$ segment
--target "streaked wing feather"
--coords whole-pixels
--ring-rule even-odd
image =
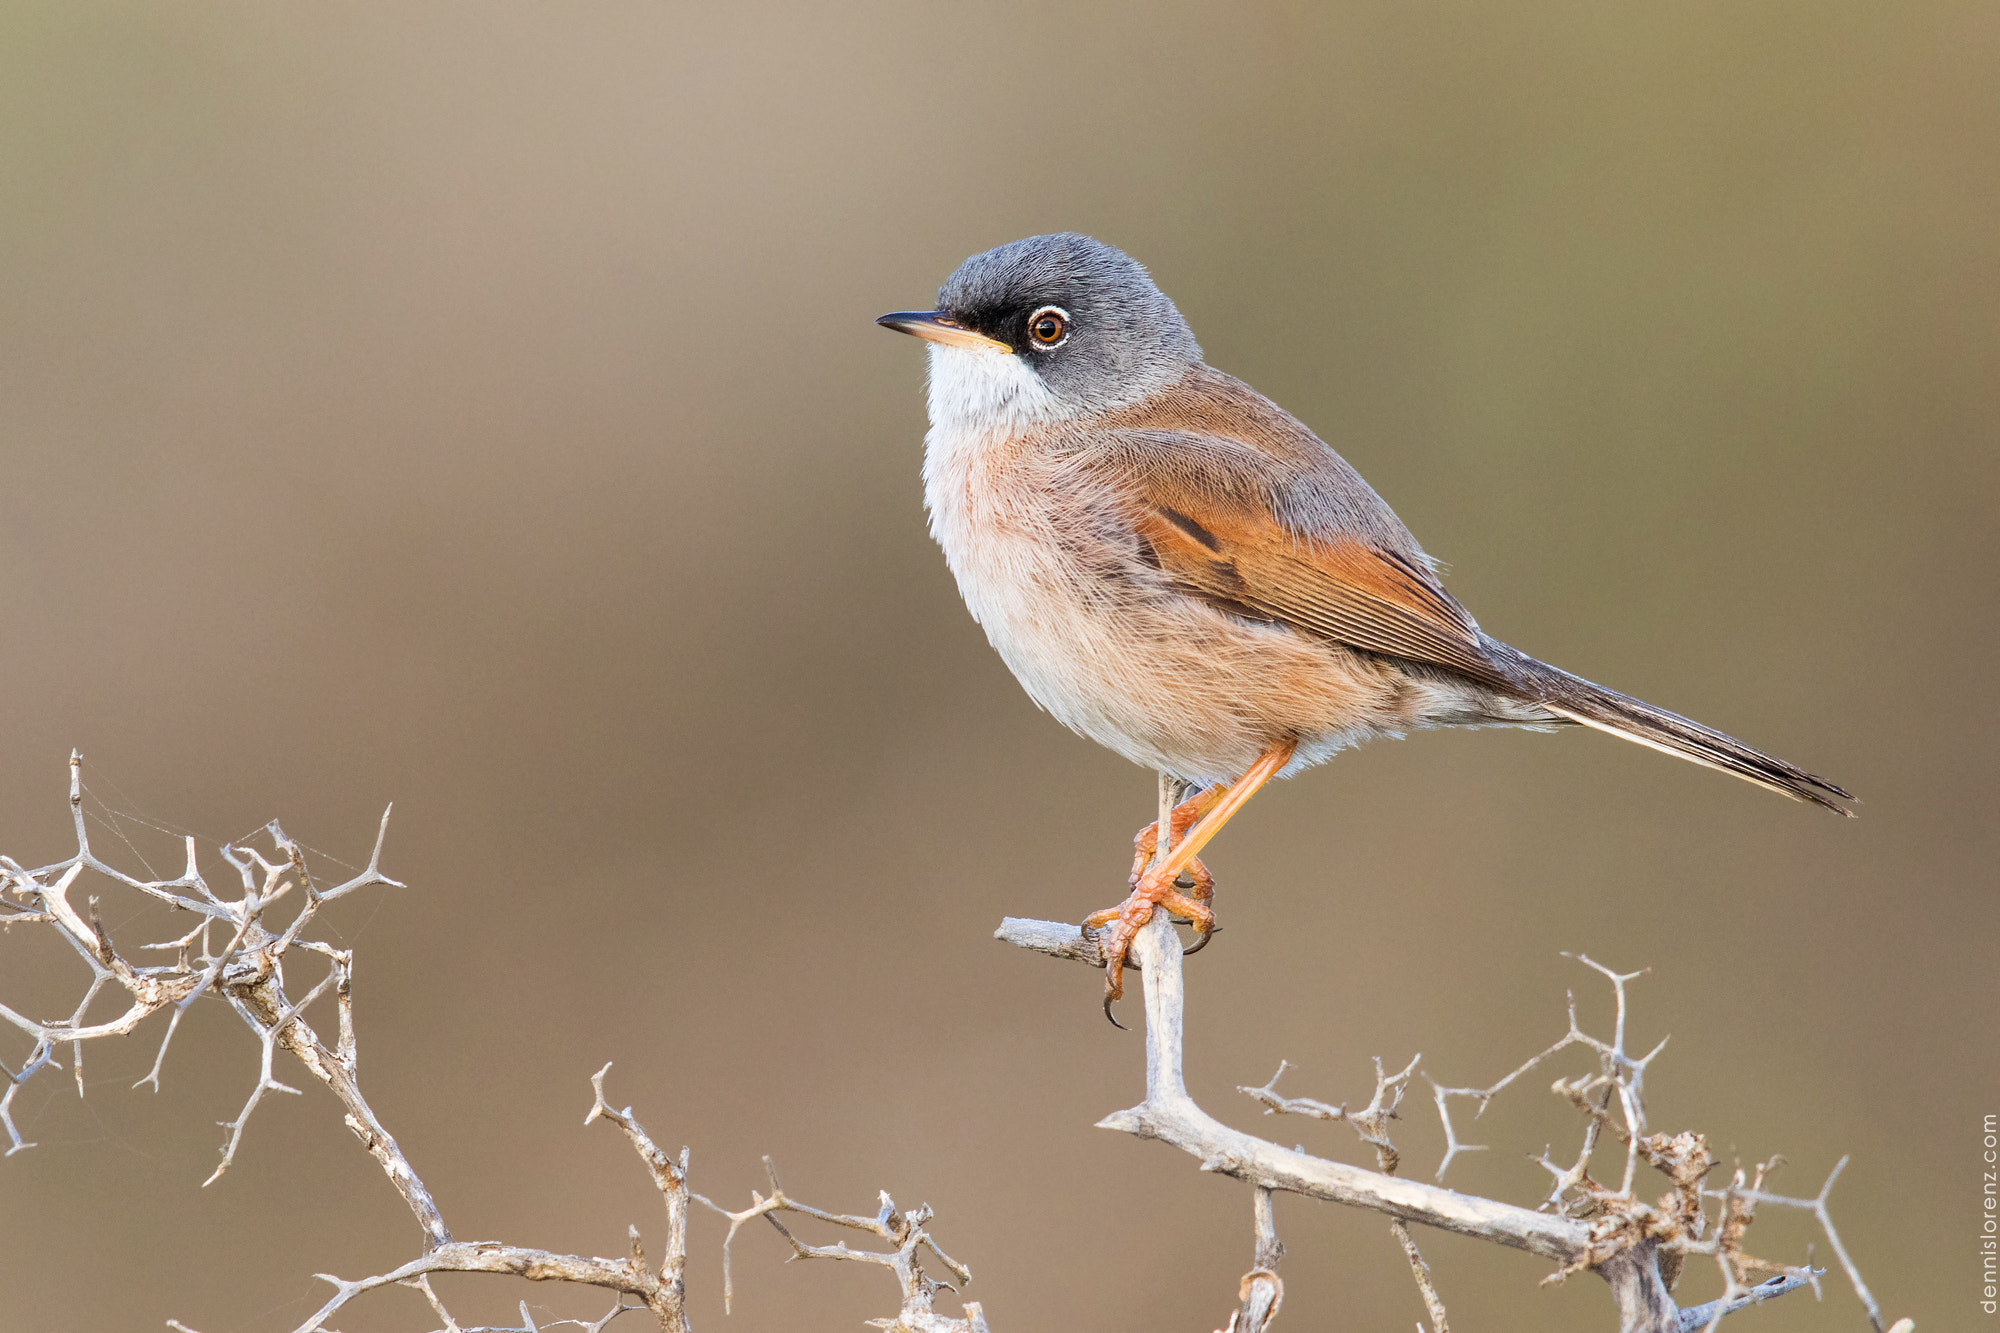
[[[1157,434],[1147,450],[1119,450],[1110,457],[1132,505],[1129,521],[1158,557],[1162,569],[1184,588],[1236,613],[1245,611],[1356,649],[1447,669],[1483,683],[1502,685],[1506,677],[1487,652],[1472,617],[1435,581],[1419,554],[1393,551],[1341,533],[1301,534],[1286,530],[1275,517],[1279,503],[1253,503],[1243,492],[1240,473],[1206,482],[1217,452],[1213,437],[1183,452]]]

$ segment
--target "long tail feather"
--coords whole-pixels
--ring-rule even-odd
[[[1755,784],[1850,818],[1855,813],[1845,803],[1856,799],[1840,787],[1702,724],[1585,680],[1509,650],[1525,686],[1536,702],[1552,714],[1742,778]]]

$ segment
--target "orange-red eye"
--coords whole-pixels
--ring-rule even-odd
[[[1044,348],[1051,348],[1063,342],[1069,331],[1069,322],[1066,312],[1053,306],[1040,308],[1030,316],[1028,323],[1029,334],[1034,343]]]

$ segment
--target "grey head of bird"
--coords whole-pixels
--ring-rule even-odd
[[[1070,418],[1109,411],[1143,400],[1178,381],[1203,357],[1186,320],[1138,262],[1116,248],[1077,233],[1057,233],[1018,240],[966,259],[939,289],[936,310],[885,315],[877,322],[932,342],[933,406],[947,408],[945,415],[1004,405],[1015,415]],[[952,401],[939,403],[941,387]]]

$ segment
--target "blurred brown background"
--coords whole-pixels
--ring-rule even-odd
[[[1595,734],[1436,733],[1351,754],[1258,800],[1215,849],[1227,933],[1190,970],[1194,1091],[1232,1121],[1361,1161],[1344,1127],[1258,1121],[1230,1090],[1293,1059],[1295,1093],[1365,1100],[1371,1054],[1482,1084],[1561,1033],[1565,987],[1603,1025],[1607,991],[1561,949],[1636,969],[1634,1040],[1674,1035],[1649,1084],[1656,1127],[1703,1129],[1724,1158],[1789,1157],[1783,1183],[1807,1195],[1847,1152],[1836,1215],[1889,1313],[1937,1330],[1976,1318],[1977,1115],[1998,1108],[1993,1022],[1995,424],[2000,418],[2000,8],[1966,3],[1076,5],[104,5],[63,0],[0,12],[0,850],[36,862],[66,854],[69,747],[105,805],[228,839],[276,815],[305,842],[357,861],[393,799],[387,868],[413,886],[330,914],[356,949],[364,1083],[461,1235],[613,1254],[658,1212],[625,1145],[581,1120],[597,1065],[663,1141],[693,1145],[696,1188],[742,1201],[773,1153],[794,1193],[827,1207],[930,1201],[997,1329],[1214,1327],[1249,1259],[1248,1196],[1172,1151],[1090,1128],[1140,1094],[1141,1044],[1098,1016],[1098,977],[992,943],[1002,913],[1071,918],[1115,899],[1153,781],[1036,713],[964,612],[920,512],[921,352],[869,320],[926,299],[964,255],[1039,230],[1088,230],[1148,262],[1219,366],[1248,378],[1333,441],[1404,515],[1488,629],[1533,653],[1734,732],[1853,787],[1867,802],[1852,824]],[[158,1033],[92,1051],[88,1101],[52,1072],[17,1099],[34,1150],[0,1164],[0,1323],[9,1328],[290,1328],[325,1294],[313,1271],[376,1272],[417,1253],[418,1233],[321,1088],[265,1102],[229,1175],[198,1189],[254,1076],[254,1044],[219,1007],[183,1029],[160,1096],[133,1092]],[[1381,1219],[1281,1200],[1292,1324],[1407,1329],[1423,1312]],[[698,1219],[690,1278],[704,1328],[850,1328],[893,1307],[888,1279],[860,1267],[785,1267],[776,1236],[745,1234],[723,1322],[717,1225]],[[1603,1330],[1611,1305],[1594,1279],[1541,1290],[1541,1261],[1433,1235],[1428,1250],[1460,1328]],[[1524,1156],[1578,1128],[1539,1076],[1488,1115],[1451,1183],[1527,1202],[1543,1178]],[[20,930],[0,943],[0,998],[74,996],[81,967]],[[1766,1331],[1865,1327],[1839,1281],[1743,1319]],[[552,1291],[463,1279],[461,1317],[584,1308]],[[380,1295],[342,1328],[430,1328],[417,1296]],[[1418,1175],[1436,1163],[1437,1127],[1419,1102],[1401,1132]],[[1774,1214],[1753,1248],[1796,1260],[1810,1231]]]

